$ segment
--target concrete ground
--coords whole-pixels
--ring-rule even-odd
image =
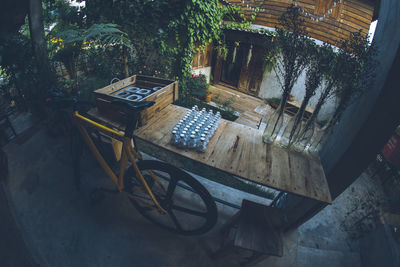
[[[103,186],[112,189],[113,185],[88,152],[84,152],[84,161],[82,185],[79,193],[75,188],[72,176],[69,139],[61,137],[49,137],[44,127],[29,130],[4,148],[9,157],[10,176],[4,190],[15,221],[7,222],[19,229],[25,243],[35,262],[43,266],[122,266],[239,266],[238,259],[233,256],[214,261],[209,254],[216,249],[221,241],[219,230],[221,226],[236,210],[227,206],[218,204],[219,217],[217,225],[207,234],[195,237],[184,237],[173,234],[158,228],[146,220],[132,207],[127,198],[121,195],[107,195],[100,201],[94,204],[90,201],[89,194],[96,186]],[[374,185],[368,175],[364,174],[341,196],[317,215],[297,229],[285,234],[284,241],[284,254],[283,258],[271,257],[256,266],[294,266],[298,267],[309,266],[341,267],[346,266],[356,267],[361,265],[358,241],[350,238],[348,228],[344,227],[350,216],[348,212],[358,208],[359,201],[354,195],[379,194],[379,186]],[[243,198],[267,204],[269,200],[247,194],[215,183],[201,177],[196,176],[212,195],[239,205]],[[0,266],[30,266],[23,264],[1,264]]]
[[[0,262],[1,266],[24,266],[28,267],[32,266],[38,266],[32,256],[28,247],[25,242],[12,212],[13,210],[9,205],[4,188],[2,183],[0,183],[0,212],[1,216],[0,225],[0,234],[1,238],[0,245]]]

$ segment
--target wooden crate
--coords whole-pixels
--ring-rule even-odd
[[[141,112],[139,124],[144,126],[150,118],[155,115],[171,103],[178,99],[178,82],[159,78],[140,75],[134,75],[127,78],[100,89],[94,91],[97,107],[100,113],[105,116],[120,123],[126,123],[126,112],[111,104],[111,101],[115,99],[123,99],[129,101],[129,100],[115,96],[117,94],[131,87],[137,87],[143,89],[151,89],[155,87],[162,87],[162,89],[158,90],[138,101],[155,101],[155,104]]]

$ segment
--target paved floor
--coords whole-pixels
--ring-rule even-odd
[[[0,225],[0,234],[1,238],[0,245],[0,266],[22,266],[31,267],[38,266],[35,261],[31,255],[30,251],[26,245],[19,227],[18,227],[13,215],[12,212],[13,209],[9,207],[9,203],[7,200],[6,194],[2,183],[0,183],[0,212],[1,216]]]
[[[159,266],[239,266],[237,259],[233,257],[224,258],[217,261],[210,258],[210,252],[216,249],[221,240],[219,230],[222,223],[234,213],[235,209],[218,204],[219,220],[214,229],[205,235],[197,237],[181,237],[155,227],[141,216],[123,195],[108,195],[94,205],[90,203],[89,194],[97,185],[112,188],[111,183],[87,151],[84,155],[84,162],[82,187],[80,192],[76,191],[72,177],[69,140],[65,138],[48,136],[43,128],[29,133],[21,142],[14,141],[7,145],[5,149],[9,156],[10,178],[5,188],[8,202],[17,223],[10,221],[6,224],[20,230],[27,247],[33,256],[34,260],[42,266]],[[340,267],[345,266],[357,267],[361,265],[358,242],[351,239],[344,226],[349,217],[349,211],[358,209],[359,202],[353,195],[366,195],[379,192],[379,186],[374,186],[368,175],[362,175],[355,184],[351,187],[331,205],[296,230],[287,233],[284,238],[284,254],[282,258],[271,257],[257,266],[299,267],[310,266]],[[238,204],[245,198],[265,204],[270,201],[219,185],[201,177],[197,177],[213,195]],[[30,266],[12,262],[5,266],[1,261],[1,267]],[[32,258],[27,254],[28,263]]]
[[[22,146],[12,142],[6,149],[9,155],[10,177],[8,185],[11,201],[15,203],[16,215],[27,236],[28,246],[38,248],[39,262],[49,266],[214,266],[236,266],[231,262],[215,262],[207,255],[211,250],[215,250],[220,238],[218,231],[220,224],[234,213],[235,209],[224,206],[218,206],[220,220],[214,230],[202,237],[181,237],[157,228],[141,217],[123,195],[108,195],[101,202],[91,205],[89,197],[91,190],[100,185],[112,188],[112,184],[88,153],[86,153],[81,192],[76,192],[72,178],[68,140],[61,138],[50,138],[44,131],[40,131]],[[263,199],[248,195],[229,188],[222,190],[217,184],[207,181],[203,181],[213,195],[232,199],[233,203],[240,204],[243,197],[267,202]]]

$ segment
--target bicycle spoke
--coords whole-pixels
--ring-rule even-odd
[[[168,213],[170,216],[176,227],[179,231],[182,231],[183,230],[181,225],[177,219],[174,213],[170,210],[169,212],[168,210]]]
[[[155,205],[150,198],[142,196],[147,195],[142,184],[138,180],[136,172],[132,167],[127,171],[127,176],[132,179],[125,179],[126,183],[126,189],[130,191],[130,199],[132,203],[142,215],[152,222],[163,228],[179,234],[188,235],[193,235],[205,233],[215,224],[217,216],[216,206],[208,192],[203,188],[201,184],[188,174],[168,164],[156,161],[147,161],[145,160],[138,163],[138,167],[144,176],[148,184],[154,195],[161,205],[168,212],[160,214],[154,206],[154,211],[148,207]],[[139,189],[144,192],[136,192]],[[144,195],[139,197],[135,195]]]
[[[179,182],[175,179],[171,179],[171,180],[168,186],[167,192],[165,198],[166,203],[170,203],[171,199],[176,188],[177,182]]]
[[[197,211],[183,207],[175,205],[173,205],[172,208],[173,209],[189,214],[196,216],[202,217],[206,217],[207,215],[208,214],[203,212]]]

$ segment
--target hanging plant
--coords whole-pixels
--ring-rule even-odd
[[[276,55],[270,54],[268,54],[265,59],[263,65],[263,72],[268,71],[266,72],[271,72],[274,68],[276,63],[277,63]]]

